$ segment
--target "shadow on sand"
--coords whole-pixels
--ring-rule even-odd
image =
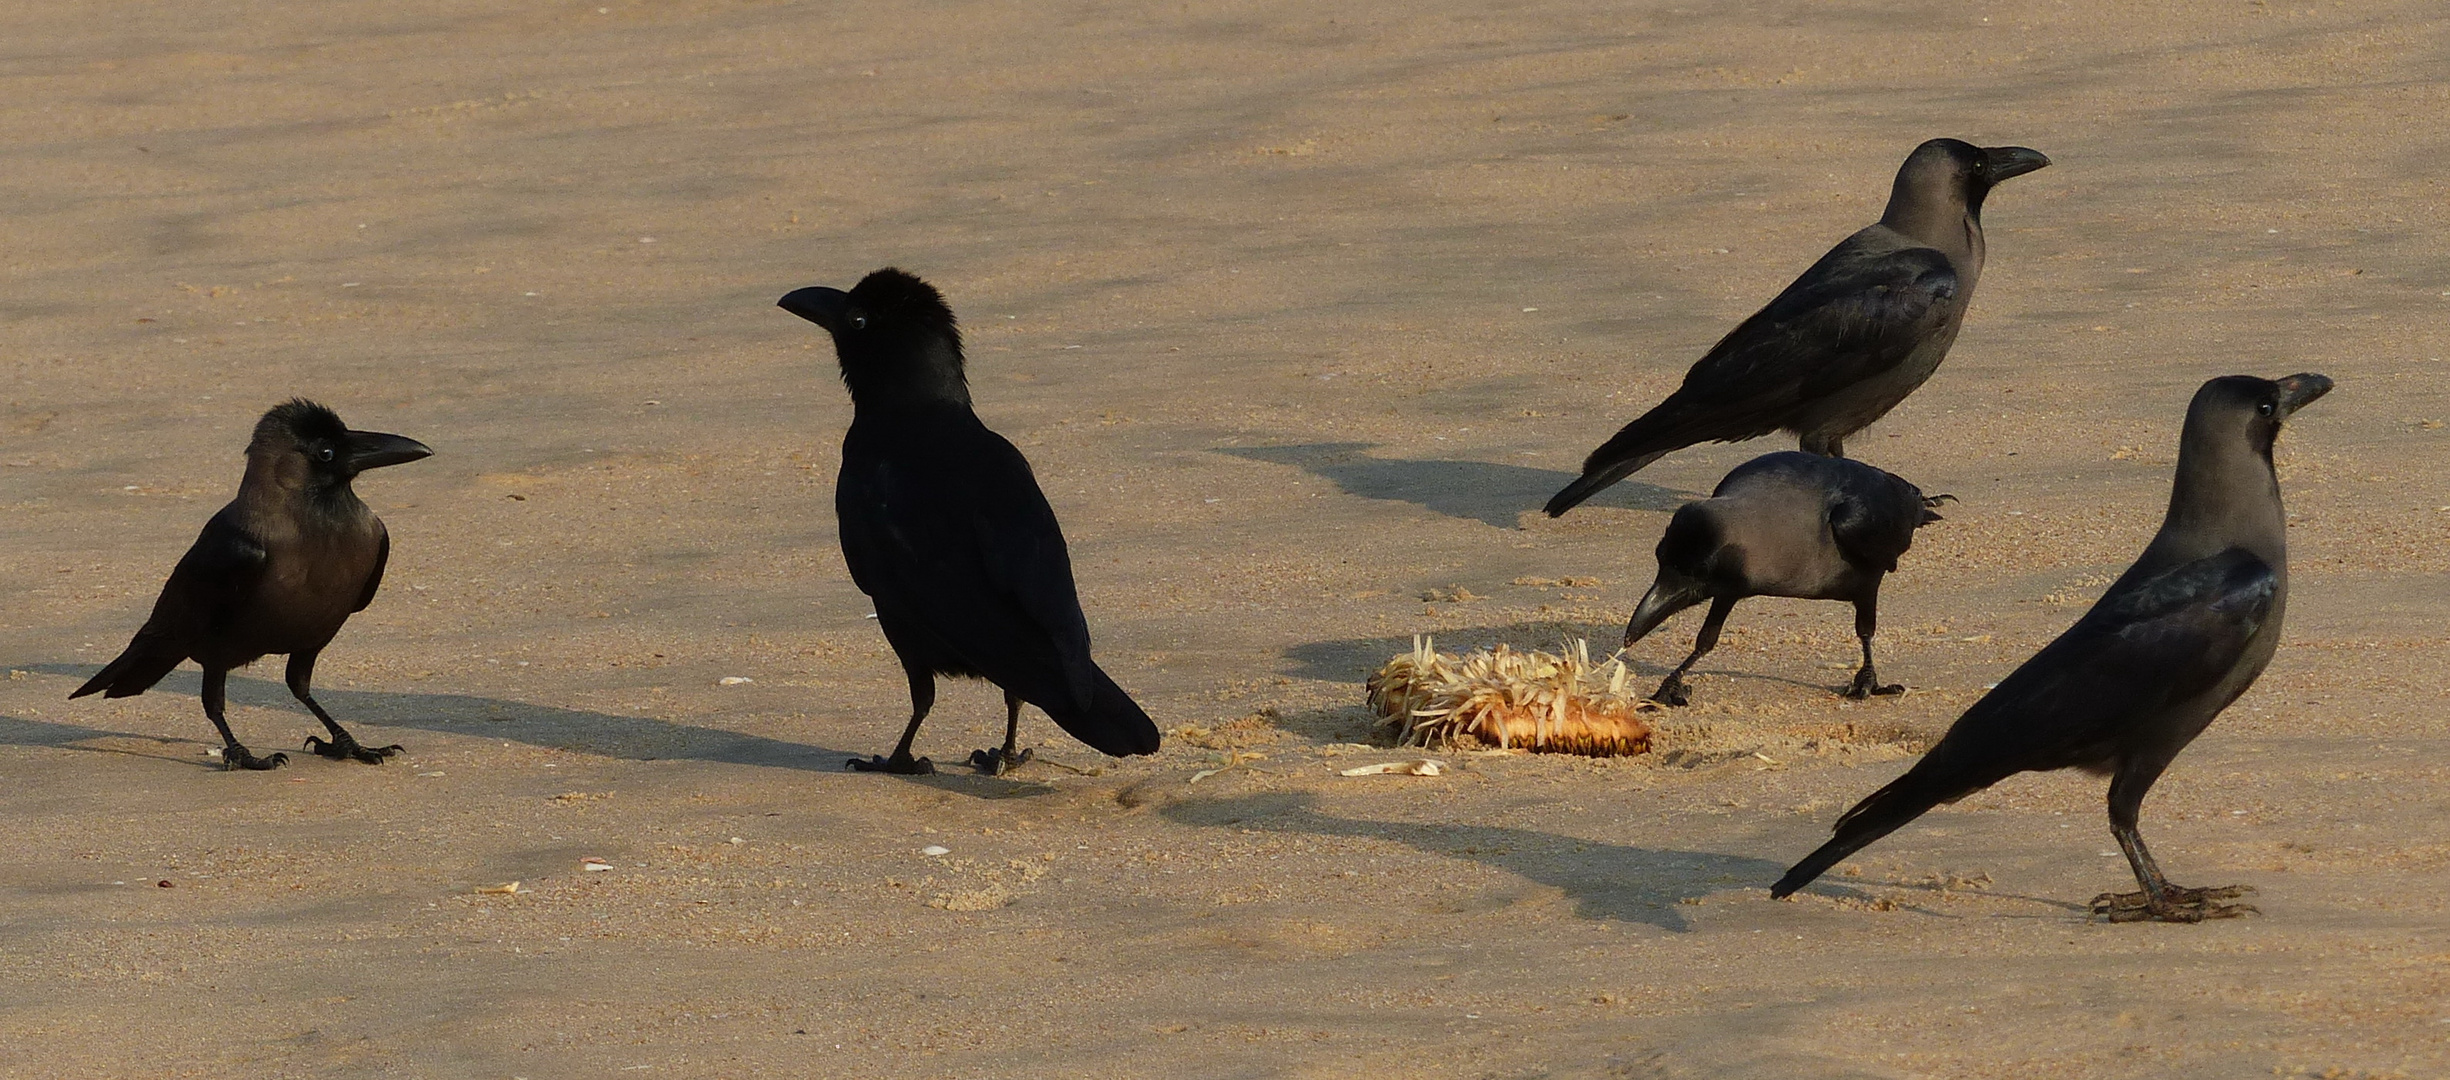
[[[1786,867],[1766,860],[1706,852],[1615,845],[1520,829],[1452,823],[1382,822],[1328,815],[1313,808],[1311,795],[1288,793],[1176,802],[1160,810],[1165,817],[1183,824],[1395,841],[1433,855],[1469,859],[1564,891],[1581,917],[1643,923],[1679,933],[1691,928],[1682,910],[1685,902],[1736,889],[1766,888]]]
[[[1446,516],[1476,520],[1501,529],[1517,529],[1519,514],[1537,511],[1549,497],[1575,479],[1577,474],[1521,466],[1461,460],[1411,460],[1368,456],[1375,443],[1322,443],[1283,446],[1217,448],[1217,453],[1255,461],[1297,467],[1329,480],[1346,493],[1366,498],[1410,502]],[[1669,512],[1697,496],[1629,479],[1593,497],[1586,505]]]
[[[685,760],[842,773],[849,751],[643,717],[601,713],[468,695],[357,691],[317,687],[315,697],[347,727],[362,723],[472,736],[635,761]],[[321,728],[278,680],[234,675],[227,682],[234,729],[256,751],[287,750]],[[58,747],[103,736],[169,743],[180,740],[0,716],[0,744]],[[964,768],[936,776],[903,778],[987,797],[1042,792],[1043,786],[968,774]],[[147,692],[197,697],[202,676],[184,669],[173,673]],[[15,666],[28,671],[84,679],[100,669],[90,664],[41,663]],[[239,708],[280,710],[299,721],[294,730],[282,731],[279,723],[235,714]],[[218,740],[198,706],[195,741],[210,746]]]
[[[180,763],[219,767],[196,757],[192,750],[185,749],[189,740],[0,715],[0,744],[152,757]],[[167,748],[157,754],[116,747],[108,748],[77,745],[87,740],[108,739],[149,743]]]

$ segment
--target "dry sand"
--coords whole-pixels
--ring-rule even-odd
[[[2417,0],[1995,3],[827,4],[395,2],[15,5],[0,18],[7,237],[0,517],[0,1076],[2419,1077],[2450,1075],[2444,700],[2444,388],[2450,20]],[[1459,756],[1450,776],[1341,779],[1335,768],[1371,761],[1360,679],[1420,632],[1453,646],[1616,634],[1668,510],[1777,440],[1680,452],[1557,523],[1527,512],[1721,333],[1877,210],[1905,150],[1938,134],[2041,147],[2059,164],[2001,188],[1988,210],[1992,259],[1963,339],[1933,382],[1849,449],[1961,502],[1888,583],[1881,671],[1916,688],[1904,699],[1841,703],[1853,646],[1840,605],[1750,602],[1650,759]],[[906,713],[902,680],[836,552],[829,490],[848,409],[822,335],[770,306],[781,292],[890,264],[928,275],[967,321],[979,411],[1031,456],[1068,531],[1103,661],[1173,734],[1157,758],[1103,762],[1031,714],[1043,762],[1007,779],[850,775],[841,759],[886,748]],[[2022,776],[1901,831],[1792,904],[1764,887],[1981,692],[2074,618],[2155,526],[2185,399],[2209,375],[2303,371],[2339,380],[2282,444],[2296,574],[2286,641],[2264,680],[2180,760],[2147,805],[2145,830],[2180,881],[2256,884],[2262,917],[2200,926],[2090,925],[2083,901],[2128,883],[2090,777]],[[63,700],[134,629],[175,557],[233,486],[253,417],[294,392],[440,452],[359,482],[397,541],[386,590],[324,657],[322,700],[407,756],[379,769],[300,756],[270,775],[218,772],[190,671],[131,701]],[[967,683],[944,692],[921,751],[954,760],[1000,733],[995,692]],[[263,664],[235,686],[241,736],[269,751],[313,730]],[[1690,640],[1690,615],[1635,652],[1653,680]]]

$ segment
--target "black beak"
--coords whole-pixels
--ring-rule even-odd
[[[410,462],[431,456],[434,452],[421,442],[402,436],[384,433],[352,430],[348,432],[349,466],[354,472]]]
[[[2051,164],[2051,160],[2038,151],[2023,147],[2008,146],[1984,148],[1987,179],[1993,184],[2047,167]]]
[[[2276,380],[2280,393],[2279,398],[2280,414],[2284,418],[2327,393],[2333,387],[2333,381],[2324,375],[2312,373],[2300,373]]]
[[[826,287],[814,286],[794,290],[778,300],[778,307],[825,328],[830,332],[840,332],[842,317],[849,305],[848,295],[843,291]]]
[[[1623,644],[1628,649],[1674,615],[1709,598],[1702,584],[1663,572],[1642,599],[1628,622]]]

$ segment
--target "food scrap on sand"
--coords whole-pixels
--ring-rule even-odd
[[[1459,657],[1436,652],[1430,639],[1416,637],[1413,652],[1393,658],[1367,681],[1370,707],[1382,717],[1381,726],[1396,728],[1397,744],[1426,747],[1483,746],[1599,756],[1640,754],[1650,751],[1651,730],[1635,713],[1654,706],[1625,696],[1627,669],[1619,658],[1594,666],[1585,640],[1573,639],[1556,655],[1538,651],[1518,652],[1503,644]]]
[[[1349,777],[1376,775],[1440,776],[1446,771],[1444,763],[1434,759],[1422,759],[1411,761],[1388,762],[1340,770],[1339,775]]]

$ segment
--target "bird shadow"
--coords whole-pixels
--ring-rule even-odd
[[[94,728],[78,725],[0,715],[0,745],[14,745],[153,758],[182,764],[216,767],[191,755],[168,752],[148,753],[117,746],[93,746],[81,744],[100,739],[131,740],[163,746],[183,745],[188,740],[131,732]]]
[[[1551,495],[1577,478],[1577,474],[1523,466],[1450,459],[1413,460],[1370,456],[1367,452],[1378,444],[1352,442],[1256,447],[1218,447],[1213,452],[1243,459],[1300,468],[1333,482],[1345,493],[1366,498],[1413,503],[1445,516],[1475,520],[1502,529],[1518,529],[1521,514],[1539,509]],[[1592,498],[1587,505],[1668,512],[1698,496],[1636,481],[1624,481]]]
[[[315,697],[345,725],[365,723],[485,738],[634,761],[683,760],[843,773],[850,751],[644,717],[585,711],[474,695],[410,693],[317,688]],[[19,719],[0,723],[0,744],[59,746],[85,739],[130,734]],[[232,675],[226,687],[230,706],[273,709],[309,717],[280,681]],[[1042,791],[1042,785],[952,773],[903,779],[992,799]],[[178,670],[149,690],[196,698],[200,694],[201,674]],[[96,665],[42,663],[13,666],[30,672],[86,678],[99,669]],[[310,717],[298,737],[321,730]]]
[[[1709,852],[1612,844],[1523,829],[1453,823],[1390,822],[1335,816],[1315,809],[1311,795],[1294,793],[1269,793],[1208,800],[1188,800],[1167,804],[1159,813],[1180,824],[1399,842],[1433,855],[1471,860],[1562,891],[1581,917],[1647,924],[1676,933],[1692,929],[1681,908],[1708,896],[1732,890],[1766,887],[1785,867],[1767,860]],[[1491,900],[1491,910],[1513,903]]]

